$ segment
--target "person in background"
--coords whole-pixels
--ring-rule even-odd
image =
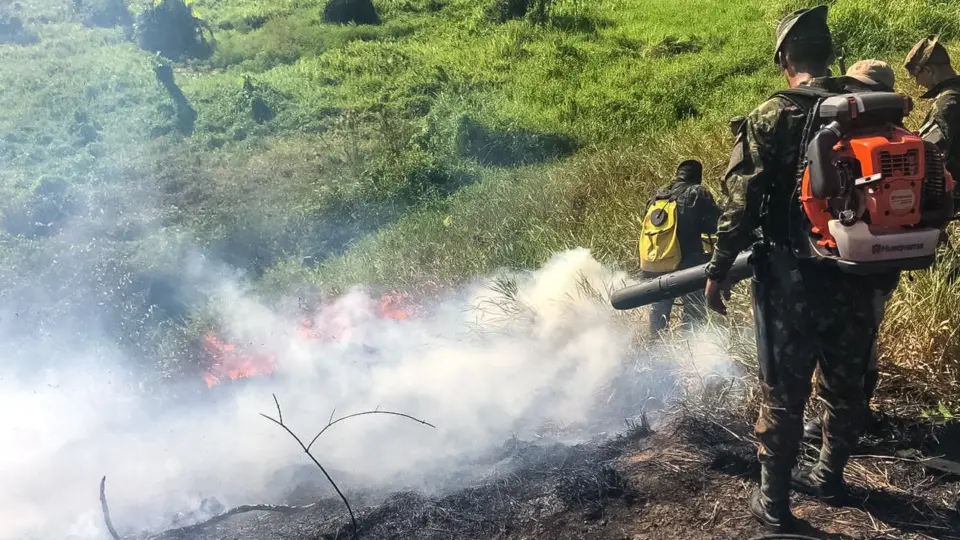
[[[845,86],[852,92],[866,92],[870,91],[885,92],[894,92],[895,80],[895,74],[891,67],[885,61],[873,59],[865,59],[853,64],[847,71],[843,79]]]
[[[703,168],[698,160],[686,160],[679,165],[674,179],[656,191],[647,205],[639,245],[642,278],[648,279],[670,272],[687,268],[705,263],[709,257],[704,248],[704,238],[715,233],[720,211],[711,193],[701,185]],[[703,321],[706,313],[703,294],[699,291],[682,297],[683,321],[686,326],[690,327]],[[667,299],[652,305],[649,330],[653,338],[667,326],[674,304],[673,299]]]
[[[952,67],[949,55],[945,47],[932,35],[916,43],[907,55],[904,64],[905,68],[918,85],[928,89],[920,98],[934,101],[919,131],[919,135],[925,140],[937,146],[943,155],[945,166],[955,180],[960,181],[960,138],[957,133],[960,128],[960,78]],[[956,189],[954,195],[954,207],[958,208],[959,197]]]

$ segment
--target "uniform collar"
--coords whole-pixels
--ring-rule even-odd
[[[823,77],[817,77],[808,79],[798,84],[798,87],[808,87],[819,88],[835,92],[844,92],[844,77],[837,77],[825,76]]]
[[[953,88],[960,89],[960,76],[956,76],[945,80],[936,85],[925,93],[921,95],[921,99],[931,99],[936,97],[948,88]]]

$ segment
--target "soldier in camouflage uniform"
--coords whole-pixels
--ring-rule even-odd
[[[845,274],[836,268],[796,257],[790,248],[797,225],[791,217],[801,211],[794,190],[807,112],[791,99],[775,95],[749,114],[735,142],[724,181],[729,200],[718,225],[717,245],[706,272],[708,278],[705,294],[710,308],[724,315],[731,288],[726,276],[736,256],[753,242],[753,232],[760,226],[765,242],[754,246],[755,278],[751,281],[760,378],[763,400],[755,430],[760,446],[758,457],[762,466],[761,487],[750,495],[749,510],[762,523],[785,531],[796,523],[790,507],[790,487],[830,501],[840,501],[845,492],[842,475],[861,428],[865,404],[863,381],[869,350],[875,338],[873,308],[874,284],[867,278]],[[778,24],[775,60],[792,88],[805,86],[843,93],[842,80],[828,76],[834,52],[824,6],[790,13]],[[793,473],[803,431],[803,412],[812,388],[811,380],[818,363],[822,374],[818,381],[818,396],[825,402],[824,437],[819,459],[810,471]]]
[[[678,270],[706,263],[709,256],[704,253],[701,235],[711,235],[715,233],[720,211],[710,191],[702,186],[702,164],[695,160],[686,160],[679,165],[674,180],[658,190],[654,197],[672,195],[677,203],[677,233],[682,259]],[[683,323],[689,328],[705,319],[705,301],[701,291],[680,297],[683,307]],[[673,299],[667,299],[653,304],[650,319],[650,335],[655,336],[667,326],[673,306]],[[649,279],[662,274],[642,271],[642,278]]]
[[[923,139],[936,145],[944,155],[946,167],[953,177],[960,182],[960,138],[956,135],[960,127],[960,79],[952,67],[948,53],[935,37],[931,36],[918,42],[906,56],[905,68],[919,85],[928,89],[920,98],[933,100],[933,105],[918,133]],[[960,190],[955,190],[955,208],[958,202],[956,198]]]

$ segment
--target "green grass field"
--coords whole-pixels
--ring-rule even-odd
[[[123,27],[88,27],[70,1],[38,0],[18,7],[0,3],[0,12],[19,16],[39,39],[28,45],[0,44],[0,210],[6,218],[0,237],[0,287],[12,302],[29,303],[43,290],[45,310],[25,319],[82,314],[91,301],[110,308],[102,327],[123,329],[118,339],[167,371],[178,369],[201,323],[202,300],[173,301],[162,292],[173,283],[192,291],[182,276],[192,247],[247,272],[260,292],[288,294],[307,286],[336,291],[355,283],[412,289],[452,285],[504,268],[535,268],[557,251],[583,245],[604,262],[633,271],[638,215],[653,188],[669,180],[679,160],[694,157],[705,163],[708,186],[716,192],[729,148],[728,118],[745,113],[783,83],[771,61],[773,27],[783,13],[819,2],[739,0],[552,0],[544,19],[490,20],[487,0],[376,0],[381,26],[322,24],[322,0],[195,0],[194,11],[213,31],[216,43],[211,57],[173,63],[176,82],[197,114],[190,133],[179,132],[173,100],[153,75],[157,57],[136,47]],[[888,387],[901,380],[923,406],[960,407],[957,383],[960,364],[960,295],[942,268],[905,279],[891,308],[883,339]],[[899,91],[920,94],[901,68],[903,54],[921,37],[935,32],[952,45],[960,35],[960,5],[934,0],[832,0],[830,21],[849,64],[865,56],[886,59],[897,69]],[[916,128],[925,109],[910,118]]]

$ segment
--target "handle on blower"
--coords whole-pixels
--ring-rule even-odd
[[[662,300],[675,298],[704,289],[707,281],[705,264],[665,274],[619,290],[613,293],[611,297],[611,305],[618,310],[629,310],[655,303]],[[728,279],[732,282],[737,282],[752,276],[753,272],[749,261],[752,251],[743,251],[737,258],[728,273]]]

